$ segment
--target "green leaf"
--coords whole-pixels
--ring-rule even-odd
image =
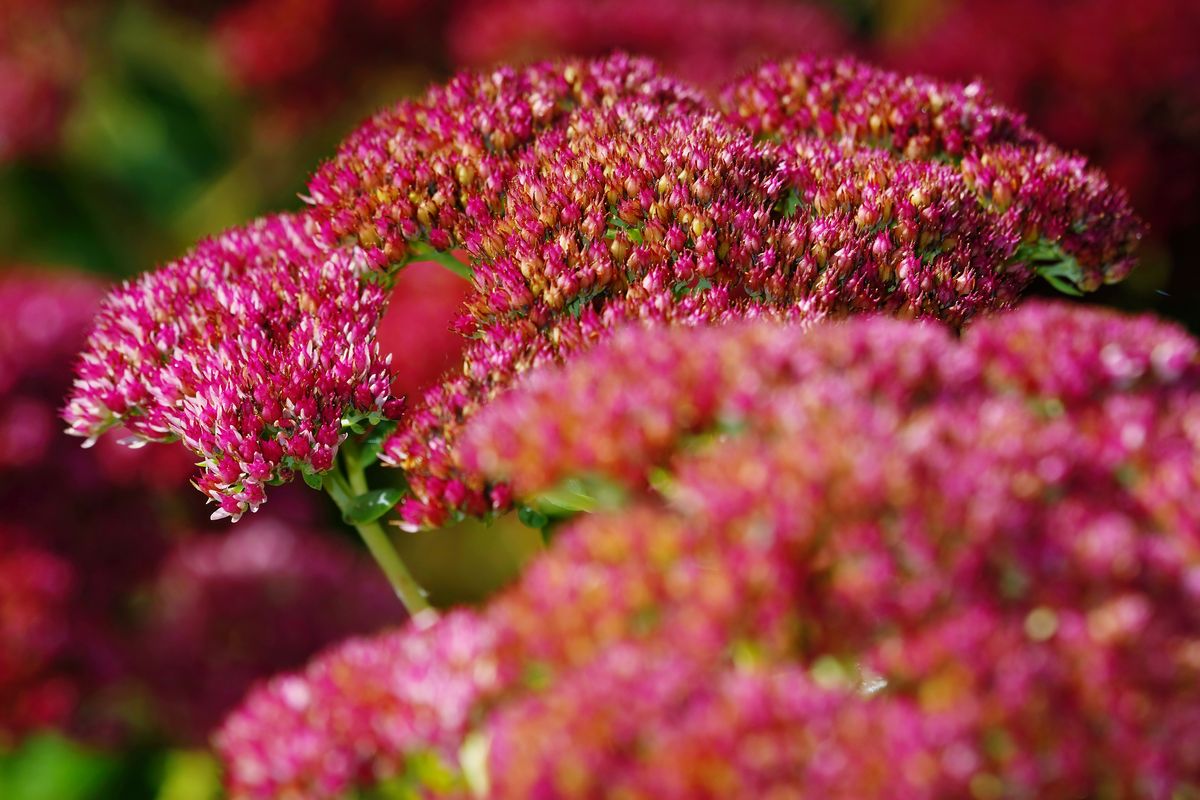
[[[316,490],[322,490],[324,486],[324,477],[320,474],[309,472],[303,472],[303,481],[310,487]]]
[[[1069,296],[1082,297],[1084,293],[1052,272],[1046,271],[1039,271],[1039,274],[1055,289],[1060,292]]]
[[[518,511],[518,518],[520,522],[528,527],[541,530],[549,524],[549,517],[544,513],[528,506],[522,506]]]
[[[0,796],[9,800],[85,800],[99,796],[117,778],[121,765],[113,759],[55,734],[37,734],[24,741],[18,749],[0,755]]]
[[[365,469],[376,461],[386,441],[396,429],[398,424],[394,421],[386,420],[376,426],[368,435],[359,454],[359,467]]]
[[[1053,288],[1066,295],[1078,297],[1083,296],[1082,286],[1085,272],[1074,257],[1063,250],[1058,243],[1040,239],[1037,242],[1021,246],[1014,257],[1019,261],[1026,261],[1031,265],[1035,272],[1047,281]]]
[[[351,524],[363,524],[376,521],[394,507],[404,495],[403,490],[392,487],[370,491],[353,499],[344,516],[346,521]]]
[[[801,204],[801,196],[794,188],[788,192],[787,197],[783,200],[781,210],[782,215],[786,218],[790,218],[794,217]]]

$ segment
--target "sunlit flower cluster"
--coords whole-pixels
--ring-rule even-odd
[[[702,323],[765,313],[808,319],[870,310],[963,323],[980,311],[1010,306],[1039,272],[1069,291],[1092,290],[1127,273],[1141,229],[1121,195],[1079,159],[1060,153],[979,90],[896,75],[853,62],[806,59],[763,68],[729,87],[722,112],[695,90],[658,73],[650,63],[620,55],[592,62],[578,60],[466,75],[382,112],[354,132],[310,181],[307,215],[274,218],[229,233],[114,296],[97,324],[67,416],[75,432],[92,438],[118,420],[146,439],[180,438],[203,459],[200,488],[234,519],[264,502],[264,485],[330,468],[347,418],[394,418],[397,408],[374,337],[396,270],[430,258],[473,279],[455,330],[469,339],[460,367],[422,396],[381,450],[383,463],[403,468],[410,493],[400,506],[401,524],[412,529],[507,508],[509,492],[462,468],[456,442],[464,423],[533,365],[561,361],[625,321]]]
[[[468,787],[495,797],[724,797],[816,792],[831,797],[1167,796],[1196,789],[1200,752],[1187,732],[1200,716],[1199,520],[1193,499],[1199,489],[1200,345],[1179,329],[1158,322],[1060,306],[1037,305],[974,323],[960,340],[945,328],[874,318],[804,327],[765,321],[702,329],[629,329],[557,370],[541,370],[480,417],[468,435],[471,456],[495,478],[510,478],[520,501],[535,504],[574,479],[577,487],[623,486],[624,504],[568,526],[514,588],[479,612],[334,650],[299,675],[276,678],[228,721],[219,739],[235,797],[335,796],[351,787],[405,780],[431,796]],[[449,649],[472,656],[452,659],[441,680],[454,687],[447,717],[430,721],[423,689],[437,681],[426,654]],[[386,725],[366,708],[387,707]]]
[[[207,241],[178,262],[116,290],[102,307],[77,370],[75,389],[65,413],[71,432],[92,440],[119,422],[143,441],[179,440],[202,458],[198,488],[220,506],[213,517],[237,517],[265,501],[265,485],[290,479],[297,471],[320,472],[330,469],[343,434],[343,420],[368,415],[396,417],[401,406],[390,394],[391,373],[379,355],[374,334],[388,294],[381,284],[364,280],[369,268],[356,250],[322,251],[302,217],[274,216]]]
[[[462,248],[472,266],[475,289],[458,327],[471,338],[461,372],[427,394],[385,448],[385,462],[404,468],[412,494],[400,507],[405,526],[439,525],[460,511],[476,514],[505,506],[508,497],[458,468],[455,440],[462,423],[531,365],[558,360],[628,318],[702,322],[771,307],[810,317],[879,309],[962,322],[980,309],[1009,306],[1040,270],[1067,288],[1092,289],[1125,276],[1140,231],[1122,196],[1080,162],[1049,147],[1013,113],[996,106],[978,90],[901,77],[851,62],[806,60],[763,69],[729,89],[726,122],[699,95],[656,75],[645,62],[616,58],[465,76],[381,114],[355,133],[309,184],[315,217],[326,220],[329,239],[357,241],[384,270],[429,253]]]
[[[399,621],[403,615],[381,574],[346,543],[312,531],[313,507],[300,495],[279,497],[270,518],[224,539],[202,521],[186,480],[193,467],[182,448],[129,449],[107,440],[86,451],[63,434],[58,410],[70,386],[73,360],[105,295],[101,283],[77,274],[8,267],[0,283],[0,485],[0,503],[10,518],[0,529],[0,746],[16,745],[24,734],[52,727],[92,740],[121,741],[153,735],[175,743],[198,744],[255,680],[300,664],[327,643]]]

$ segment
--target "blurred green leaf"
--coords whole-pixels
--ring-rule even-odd
[[[53,732],[30,737],[16,750],[0,756],[0,796],[6,800],[88,800],[102,796],[100,792],[115,780],[122,768],[118,760],[84,747]]]
[[[345,520],[351,524],[363,524],[376,521],[394,507],[404,495],[403,490],[396,488],[383,488],[370,491],[355,498],[345,513]]]

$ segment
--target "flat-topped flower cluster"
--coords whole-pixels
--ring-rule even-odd
[[[981,88],[903,77],[848,61],[804,60],[765,67],[731,85],[717,104],[639,60],[619,56],[465,75],[376,116],[352,135],[309,183],[310,209],[299,216],[270,218],[226,234],[112,296],[83,355],[67,416],[73,431],[91,439],[119,420],[145,440],[180,439],[202,459],[198,486],[230,517],[258,508],[269,484],[329,470],[348,426],[400,416],[399,402],[389,395],[390,369],[373,339],[392,275],[408,262],[434,257],[469,276],[474,284],[456,328],[471,340],[460,368],[414,403],[382,450],[381,461],[403,469],[409,492],[399,509],[405,527],[437,526],[459,515],[505,510],[511,493],[463,467],[457,444],[462,424],[532,365],[562,360],[625,321],[700,323],[767,313],[808,319],[879,310],[961,324],[980,311],[1011,306],[1039,272],[1070,291],[1093,289],[1127,274],[1141,229],[1122,196],[1078,158],[1050,146],[1016,114],[993,104]]]
[[[342,646],[254,693],[218,736],[235,797],[337,797],[353,787],[406,785],[422,796],[557,797],[751,797],[798,790],[833,797],[1167,796],[1196,788],[1200,754],[1188,732],[1200,717],[1200,520],[1194,500],[1200,490],[1200,344],[1179,329],[1147,319],[1041,304],[976,322],[959,341],[947,328],[874,318],[808,328],[768,321],[698,329],[627,329],[561,368],[541,370],[478,417],[466,434],[466,461],[530,501],[572,479],[621,488],[619,506],[568,525],[516,586],[479,611],[459,611],[426,630],[406,630]]]

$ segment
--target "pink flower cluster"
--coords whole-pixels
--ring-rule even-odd
[[[329,535],[287,521],[262,519],[223,535],[194,535],[177,544],[162,562],[149,588],[154,600],[138,632],[138,675],[152,694],[159,725],[178,740],[201,743],[258,679],[283,671],[298,668],[322,646],[354,635],[373,632],[403,620],[403,611],[375,565]]]
[[[472,264],[476,290],[461,328],[472,337],[462,372],[428,393],[385,448],[385,460],[404,469],[414,494],[400,506],[404,525],[438,526],[460,510],[476,514],[506,505],[505,490],[490,491],[458,465],[455,441],[461,423],[532,364],[559,360],[626,318],[709,320],[768,306],[810,316],[876,309],[962,321],[980,309],[1009,306],[1040,269],[1061,283],[1089,290],[1127,274],[1141,229],[1122,197],[1078,159],[1058,152],[978,89],[897,76],[848,61],[805,60],[762,69],[726,92],[727,121],[681,87],[654,78],[647,65],[619,57],[587,66],[576,62],[466,77],[380,115],[353,135],[310,185],[317,215],[328,217],[331,238],[356,237],[382,265],[404,263],[415,242],[428,241],[441,250],[463,246]]]
[[[652,57],[672,73],[706,86],[715,86],[763,60],[804,54],[830,54],[844,48],[848,38],[843,21],[817,4],[769,0],[709,0],[701,3],[673,0],[650,4],[631,0],[602,0],[585,4],[561,0],[467,0],[453,16],[448,27],[449,48],[457,63],[469,66],[574,55],[603,56],[617,49]]]
[[[1187,0],[1150,0],[1135,6],[1116,0],[1074,0],[1053,4],[1027,0],[999,5],[981,0],[956,0],[941,5],[920,33],[885,47],[890,62],[957,80],[981,75],[1001,98],[1025,110],[1039,127],[1061,144],[1085,152],[1130,191],[1136,206],[1149,218],[1157,235],[1193,232],[1200,209],[1200,80],[1200,55],[1193,43],[1200,34],[1200,8]]]
[[[625,505],[569,525],[515,587],[478,612],[459,612],[425,630],[410,629],[329,652],[299,674],[274,678],[229,719],[217,739],[236,798],[335,797],[351,788],[396,783],[426,796],[557,797],[716,797],[811,793],[832,797],[1175,796],[1198,788],[1200,752],[1189,732],[1200,720],[1200,520],[1194,500],[1200,490],[1200,344],[1179,329],[1151,320],[1054,305],[1035,305],[977,322],[959,339],[948,329],[871,317],[804,327],[765,321],[695,329],[628,328],[560,369],[539,371],[476,420],[468,434],[470,458],[531,503],[566,479],[622,483]],[[435,685],[449,698],[440,717],[430,707]],[[429,655],[454,653],[442,670]]]
[[[238,517],[265,502],[265,485],[289,480],[298,471],[319,473],[329,469],[344,435],[342,422],[357,416],[396,417],[401,405],[390,394],[391,374],[386,359],[380,359],[374,336],[388,293],[380,283],[366,280],[370,271],[360,250],[322,248],[303,216],[269,217],[204,243],[178,262],[114,291],[101,310],[77,369],[75,389],[64,414],[72,433],[92,440],[119,422],[143,442],[179,440],[202,458],[198,488],[220,505],[213,518]]]
[[[326,643],[401,620],[394,596],[375,566],[335,539],[306,532],[313,514],[303,495],[276,498],[271,517],[226,540],[187,511],[194,505],[180,493],[192,466],[182,448],[130,449],[105,440],[84,451],[62,434],[57,409],[70,385],[73,359],[104,296],[104,286],[80,275],[9,267],[0,280],[0,476],[0,504],[9,519],[0,529],[0,748],[14,743],[28,731],[54,726],[90,740],[156,737],[179,745],[199,743],[256,679],[300,664]]]
[[[66,415],[76,432],[92,438],[119,419],[145,439],[180,438],[204,460],[200,488],[234,518],[263,502],[263,484],[330,467],[346,414],[394,415],[374,337],[389,281],[407,263],[433,257],[474,279],[456,330],[470,339],[461,366],[423,396],[383,448],[382,461],[403,469],[411,492],[399,509],[403,525],[414,528],[508,507],[509,492],[462,468],[456,442],[463,424],[532,365],[563,360],[625,321],[696,323],[770,312],[806,318],[879,310],[962,323],[979,311],[1010,306],[1038,272],[1071,289],[1090,290],[1126,275],[1141,229],[1121,194],[1080,160],[1057,151],[979,89],[899,76],[850,61],[802,60],[764,68],[728,88],[723,111],[645,62],[621,55],[464,75],[377,115],[356,131],[310,181],[308,215],[264,221],[227,235],[113,297],[80,365],[80,383]]]

